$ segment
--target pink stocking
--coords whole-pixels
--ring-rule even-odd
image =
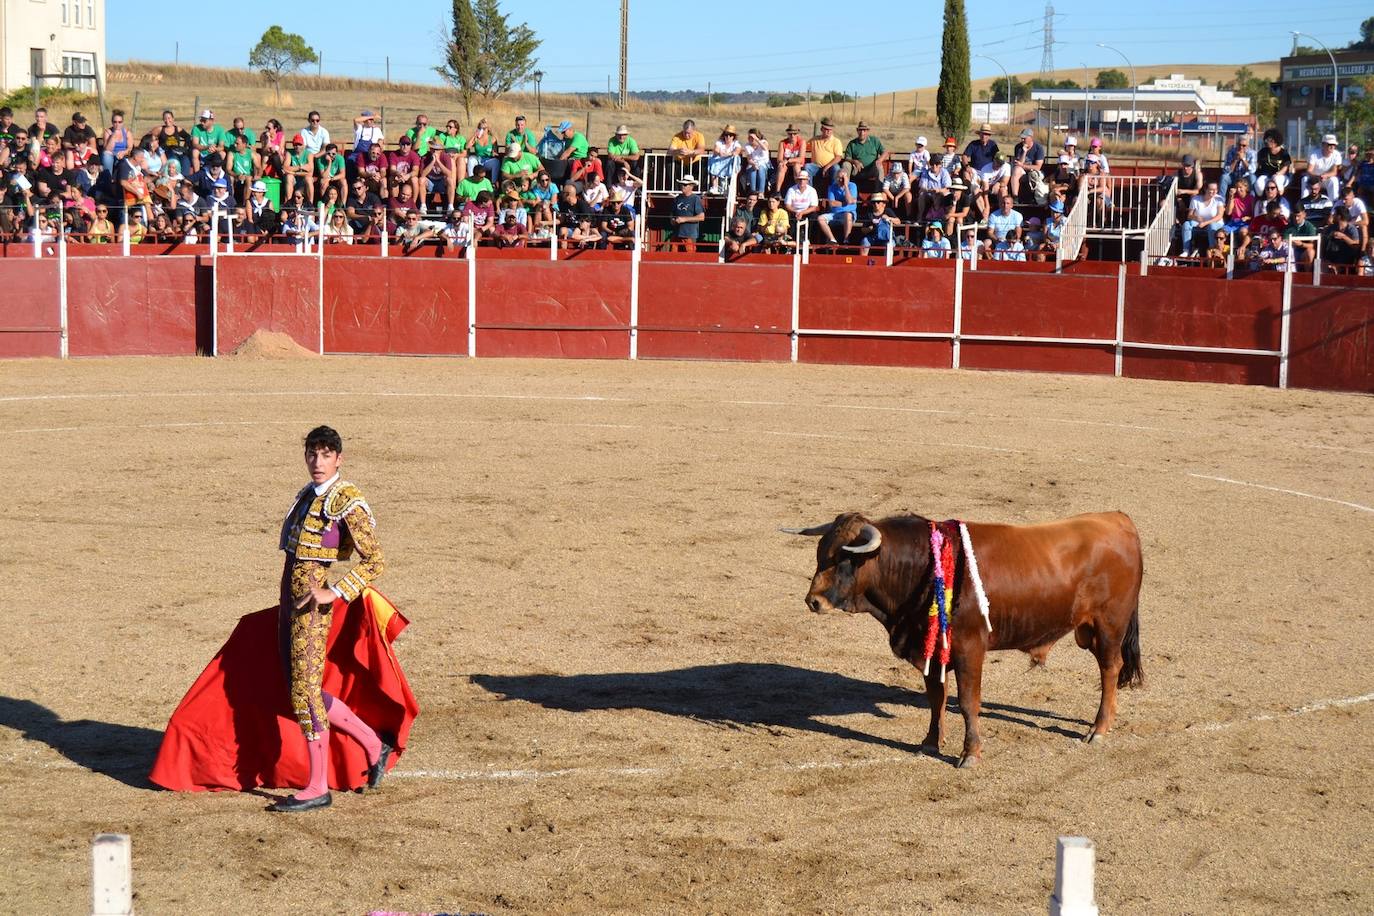
[[[328,792],[328,763],[329,731],[326,729],[319,732],[316,740],[307,740],[307,749],[309,765],[309,782],[306,788],[294,796],[297,800],[304,801],[324,795]]]
[[[356,740],[364,748],[370,765],[376,762],[381,752],[381,742],[374,730],[356,716],[344,702],[325,691],[323,696],[330,726],[343,732]]]

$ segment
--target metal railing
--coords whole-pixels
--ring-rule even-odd
[[[1072,207],[1065,220],[1056,254],[1056,270],[1061,272],[1068,251],[1068,261],[1077,260],[1078,253],[1086,238],[1088,229],[1088,211],[1091,207],[1083,192],[1083,185],[1087,181],[1086,177],[1079,182],[1079,192]]]
[[[1119,238],[1123,236],[1143,236],[1149,229],[1157,214],[1159,203],[1165,193],[1159,177],[1141,176],[1088,175],[1080,179],[1078,200],[1074,210],[1086,205],[1086,237]]]
[[[704,156],[689,164],[666,153],[644,153],[642,160],[644,164],[644,184],[648,194],[660,196],[675,194],[679,189],[679,182],[682,178],[692,176],[698,183],[698,188],[702,190],[706,189],[706,157]]]
[[[1173,232],[1176,220],[1177,182],[1172,180],[1168,184],[1168,189],[1146,231],[1143,258],[1146,265],[1153,264],[1167,255],[1172,243]]]

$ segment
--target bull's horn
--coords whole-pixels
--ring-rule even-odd
[[[867,554],[875,552],[880,547],[882,539],[881,533],[874,525],[864,523],[858,535],[864,539],[861,543],[850,545],[844,545],[843,549],[849,552],[859,554]]]
[[[780,532],[794,535],[813,536],[824,535],[831,527],[833,523],[826,523],[806,528],[792,528],[786,527],[778,529]]]

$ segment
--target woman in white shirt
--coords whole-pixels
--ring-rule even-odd
[[[744,150],[744,154],[747,164],[744,174],[748,191],[762,195],[767,185],[770,161],[770,152],[768,142],[759,128],[749,130]]]
[[[707,168],[711,180],[708,194],[725,194],[728,189],[728,183],[734,178],[744,147],[739,143],[734,125],[726,125],[715,144],[712,154],[708,157]]]
[[[347,214],[343,208],[334,210],[328,219],[324,233],[326,242],[330,244],[337,244],[352,245],[354,233],[352,226],[348,223]]]

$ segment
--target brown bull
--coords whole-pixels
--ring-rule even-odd
[[[1132,520],[1122,512],[1088,514],[1037,525],[967,524],[990,609],[991,632],[987,628],[960,550],[955,578],[955,609],[950,628],[951,660],[966,728],[960,767],[973,766],[982,756],[978,727],[982,668],[987,650],[1023,650],[1040,663],[1056,641],[1072,631],[1079,646],[1094,653],[1101,670],[1101,699],[1096,718],[1085,740],[1092,742],[1107,734],[1114,720],[1118,688],[1143,683],[1139,643],[1138,600],[1143,568],[1139,538]],[[929,520],[916,516],[891,517],[874,523],[858,513],[840,514],[834,522],[805,529],[783,529],[786,533],[819,536],[816,571],[805,602],[813,612],[871,613],[887,629],[893,654],[921,668],[933,583]],[[937,663],[924,675],[932,719],[922,749],[938,754],[947,694]]]

